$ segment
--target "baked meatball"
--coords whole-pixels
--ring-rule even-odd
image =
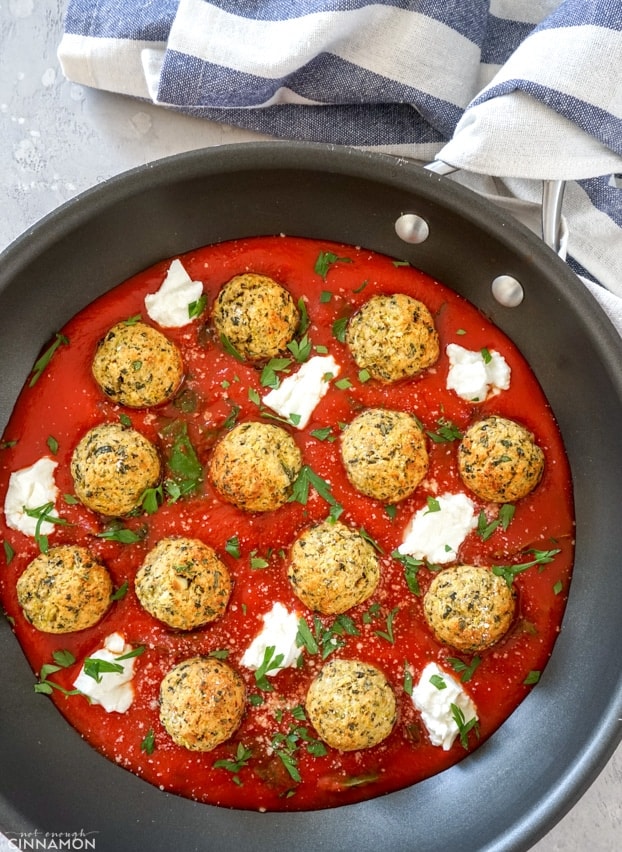
[[[288,571],[289,580],[296,595],[309,609],[325,614],[342,613],[370,597],[377,586],[380,576],[379,560],[372,545],[362,537],[358,531],[350,528],[340,521],[332,522],[328,520],[304,531],[293,544]]]
[[[390,503],[396,503],[410,495],[418,486],[428,470],[428,455],[425,434],[415,418],[406,412],[381,409],[367,409],[357,416],[343,431],[341,442],[341,456],[349,480],[356,489],[366,495]]]
[[[346,342],[359,368],[366,369],[373,378],[386,383],[413,376],[435,363],[439,356],[439,339],[431,313],[423,303],[405,294],[396,293],[391,295],[374,295],[351,317],[346,330]]]
[[[291,294],[279,283],[267,276],[254,273],[246,273],[234,277],[221,288],[213,306],[213,322],[219,334],[225,336],[241,356],[251,361],[261,361],[274,357],[285,350],[287,345],[294,337],[300,316]]]
[[[538,484],[542,476],[544,467],[544,452],[535,442],[533,434],[517,422],[502,417],[490,416],[476,423],[466,431],[458,448],[458,462],[460,474],[465,485],[483,500],[504,503],[515,501],[529,494]]]
[[[498,642],[508,630],[514,618],[516,603],[515,590],[488,568],[480,566],[461,565],[443,570],[435,576],[424,597],[423,603],[425,618],[438,640],[466,653],[480,652]]]
[[[160,685],[160,720],[175,743],[189,750],[207,752],[231,737],[240,725],[245,707],[245,687],[241,676],[225,662],[214,658],[196,656],[182,661],[166,674]]]
[[[397,707],[395,695],[383,673],[374,666],[360,661],[335,659],[327,663],[312,682],[307,693],[305,704],[308,717],[322,740],[339,751],[350,751],[375,746],[385,739],[391,732],[397,717]]]
[[[158,330],[142,322],[120,322],[112,327],[98,344],[92,365],[93,376],[106,396],[118,403],[133,408],[143,408],[159,405],[173,398],[182,381],[184,369],[181,355],[177,346]]]
[[[279,426],[256,422],[239,423],[216,444],[209,465],[209,475],[213,485],[223,499],[246,511],[264,512],[276,509],[288,501],[292,485],[299,473],[302,465],[302,455],[291,435]]]
[[[225,611],[231,591],[231,580],[227,567],[218,557],[213,549],[198,539],[186,538],[164,538],[147,555],[135,578],[135,590],[140,603],[151,615],[175,629],[191,630],[220,618]]]
[[[41,632],[60,634],[83,630],[99,622],[110,606],[113,586],[108,570],[84,547],[72,545],[62,545],[48,549],[48,553],[42,553],[33,560],[18,579],[16,588],[19,603],[28,621]]]
[[[127,515],[138,506],[145,490],[158,484],[161,473],[161,465],[158,453],[153,444],[137,431],[117,423],[103,423],[88,431],[76,447],[73,453],[70,466],[76,494],[83,504],[94,511],[110,517]]]

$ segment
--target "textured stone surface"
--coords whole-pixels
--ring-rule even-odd
[[[151,105],[107,93],[90,90],[64,80],[55,54],[62,30],[64,0],[0,0],[0,250],[44,215],[82,191],[122,171],[171,154],[200,147],[259,138],[250,133],[185,117]],[[622,847],[622,745],[589,790],[551,832],[533,847],[534,852],[614,852]],[[14,848],[0,836],[0,852]]]

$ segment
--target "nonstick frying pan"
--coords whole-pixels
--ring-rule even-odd
[[[617,518],[622,501],[622,342],[598,304],[555,253],[513,219],[452,180],[395,157],[312,144],[250,143],[181,154],[138,168],[91,189],[42,220],[11,245],[0,258],[0,429],[40,349],[73,314],[112,286],[157,261],[209,243],[246,236],[284,233],[360,245],[411,262],[471,300],[515,341],[535,371],[560,425],[573,473],[577,523],[576,567],[562,631],[538,686],[490,739],[456,766],[409,789],[355,805],[317,812],[265,814],[216,808],[166,794],[104,759],[81,739],[46,698],[33,694],[33,675],[6,621],[0,623],[0,827],[10,838],[48,836],[85,838],[82,847],[104,852],[184,850],[300,852],[304,850],[412,852],[527,849],[573,805],[599,773],[620,740],[622,708],[622,633],[620,629],[622,526]],[[521,284],[523,299],[512,308],[496,300],[491,282],[507,275]],[[399,235],[412,214],[424,220],[430,235],[420,243],[405,242]]]

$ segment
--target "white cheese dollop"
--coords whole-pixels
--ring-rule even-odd
[[[290,419],[291,415],[295,415],[293,423],[297,428],[302,429],[306,427],[316,406],[326,393],[329,387],[330,380],[339,374],[341,368],[330,354],[326,356],[314,356],[304,363],[296,373],[283,379],[278,388],[273,389],[263,398],[263,402],[274,411],[285,418]]]
[[[104,646],[91,654],[90,658],[100,659],[112,663],[117,663],[123,668],[123,672],[101,672],[99,681],[87,674],[83,666],[73,684],[80,692],[89,697],[92,703],[100,705],[109,713],[114,712],[123,713],[127,711],[134,699],[134,691],[132,683],[136,657],[132,657],[119,661],[118,658],[132,651],[132,646],[126,643],[124,637],[118,633],[112,633],[104,641]]]
[[[504,357],[495,350],[490,350],[489,358],[485,358],[482,351],[474,351],[466,349],[456,344],[449,344],[446,349],[450,364],[446,384],[447,390],[453,390],[463,399],[474,402],[483,402],[492,391],[508,390],[510,384],[511,370]]]
[[[462,712],[465,724],[478,716],[475,704],[456,679],[433,663],[429,663],[422,671],[419,682],[413,687],[412,700],[415,707],[420,713],[429,735],[431,743],[436,746],[441,746],[446,751],[450,749],[459,732],[458,726],[452,715],[451,704],[456,705]]]
[[[54,471],[58,464],[49,457],[43,457],[30,466],[16,471],[11,474],[5,500],[4,511],[7,525],[12,528],[30,536],[34,536],[36,532],[38,519],[26,514],[25,509],[37,509],[49,503],[55,503],[59,494],[54,478]],[[39,528],[40,535],[48,535],[54,530],[54,525],[48,521],[43,521]]]
[[[436,498],[436,509],[426,506],[415,513],[405,530],[403,540],[397,549],[401,553],[436,564],[442,564],[455,560],[458,549],[470,531],[477,527],[477,517],[474,504],[465,493],[443,495]]]
[[[164,281],[157,292],[145,296],[145,304],[148,315],[155,322],[164,327],[181,327],[192,321],[189,315],[189,304],[198,301],[203,293],[203,283],[198,281],[192,281],[181,262],[176,258],[171,263]]]
[[[300,650],[295,643],[298,631],[298,615],[294,612],[290,612],[279,602],[275,602],[271,610],[262,616],[264,626],[259,634],[253,640],[245,652],[241,660],[241,665],[252,670],[258,670],[264,661],[265,652],[268,647],[274,647],[272,660],[282,653],[283,659],[279,666],[272,669],[266,673],[270,676],[276,675],[281,669],[294,666],[300,654]]]

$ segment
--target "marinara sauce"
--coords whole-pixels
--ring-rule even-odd
[[[59,636],[37,631],[25,618],[16,600],[16,580],[39,551],[39,542],[0,523],[5,559],[0,572],[1,601],[36,677],[59,651],[69,651],[74,661],[48,677],[69,691],[83,662],[115,630],[132,646],[145,648],[136,661],[133,702],[126,713],[108,712],[79,695],[65,695],[55,687],[49,697],[84,738],[108,758],[164,790],[212,804],[245,809],[286,810],[315,809],[351,803],[411,785],[460,761],[496,730],[533,687],[551,654],[567,599],[573,561],[574,525],[570,471],[556,422],[536,378],[515,345],[470,304],[447,287],[409,266],[360,248],[297,238],[251,238],[202,248],[179,257],[191,278],[203,282],[207,308],[186,326],[163,330],[181,348],[185,366],[185,384],[172,402],[150,410],[128,410],[107,399],[92,378],[91,364],[96,344],[114,323],[139,315],[149,323],[143,298],[160,287],[171,261],[163,261],[129,279],[85,308],[62,329],[63,339],[38,381],[22,390],[0,448],[0,501],[3,506],[10,474],[47,455],[59,463],[54,476],[60,495],[54,513],[68,523],[55,525],[48,544],[85,544],[107,565],[119,594],[102,620],[92,628]],[[246,513],[221,500],[204,476],[194,493],[123,519],[122,525],[138,534],[134,544],[99,537],[111,524],[74,500],[69,464],[74,447],[87,430],[106,420],[130,423],[158,446],[166,463],[171,432],[184,427],[204,470],[216,439],[234,423],[263,419],[261,369],[238,359],[223,347],[210,323],[210,309],[221,285],[243,271],[261,273],[279,281],[305,306],[312,352],[330,352],[342,369],[303,431],[287,425],[309,467],[329,485],[334,500],[344,508],[339,520],[365,533],[380,555],[382,577],[372,598],[348,611],[348,622],[308,611],[293,593],[287,578],[288,548],[302,529],[329,516],[330,504],[311,486],[306,504],[293,500],[272,513]],[[458,440],[441,440],[439,426],[450,422],[460,432],[487,413],[514,419],[532,431],[545,456],[545,473],[535,491],[516,503],[512,522],[485,537],[473,530],[459,549],[459,562],[487,566],[526,563],[535,550],[556,550],[553,560],[516,573],[517,615],[510,631],[497,645],[479,653],[479,662],[436,641],[423,617],[422,598],[435,573],[426,563],[418,571],[419,595],[408,588],[403,564],[392,556],[410,519],[432,494],[465,492],[455,464]],[[141,609],[132,581],[147,552],[165,535],[195,536],[213,547],[228,567],[235,586],[222,619],[192,632],[175,632]],[[414,493],[391,509],[355,490],[346,477],[339,454],[339,429],[365,407],[399,408],[415,414],[429,433],[429,473]],[[373,748],[344,753],[317,748],[318,736],[304,715],[304,699],[311,680],[331,657],[354,658],[377,665],[389,680],[398,701],[398,719],[389,737]],[[442,349],[438,363],[415,378],[385,385],[361,375],[338,330],[358,307],[376,293],[406,293],[425,303],[433,314]],[[241,726],[229,741],[208,752],[192,752],[174,744],[159,720],[158,697],[161,678],[184,658],[217,653],[241,674],[247,686],[247,706]],[[477,706],[478,722],[464,743],[458,738],[447,752],[432,743],[408,693],[431,660],[456,677],[456,660],[473,669],[463,686]],[[239,662],[276,600],[305,620],[320,640],[316,654],[301,646],[298,664],[269,678],[271,690],[260,689],[253,673]],[[445,387],[449,363],[444,349],[451,341],[471,350],[498,350],[511,367],[511,387],[479,403],[466,402]],[[470,495],[478,510],[494,520],[499,508]],[[320,255],[329,262],[315,268]]]

